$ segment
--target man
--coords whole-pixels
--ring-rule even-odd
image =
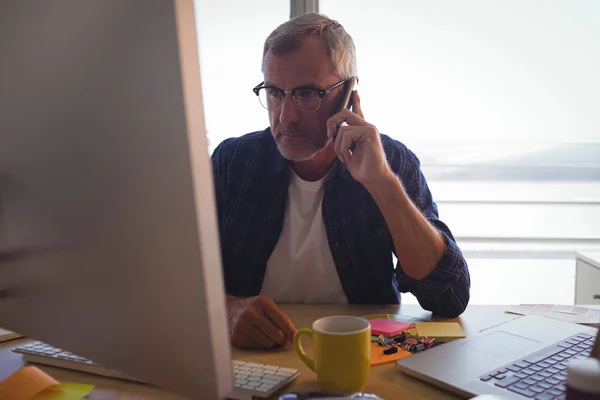
[[[438,219],[437,210],[415,155],[399,142],[379,133],[374,125],[364,118],[358,92],[351,93],[352,108],[340,110],[346,82],[356,75],[356,59],[353,41],[340,24],[317,14],[306,14],[280,25],[265,41],[262,69],[265,81],[254,89],[270,117],[270,128],[223,141],[212,154],[225,283],[233,344],[242,347],[268,348],[286,345],[293,337],[295,328],[275,303],[357,303],[380,304],[400,303],[400,292],[412,292],[424,308],[438,314],[451,317],[461,314],[469,301],[470,278],[467,265],[448,227]],[[393,252],[399,261],[395,269],[392,260]]]

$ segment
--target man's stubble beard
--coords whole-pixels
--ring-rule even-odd
[[[298,140],[303,142],[303,148],[294,147],[294,139],[280,134],[275,134],[275,140],[279,151],[285,159],[295,162],[300,162],[309,160],[325,149],[330,141],[327,137],[322,142],[317,142],[311,138],[311,139],[302,138]],[[308,142],[310,143],[310,147],[306,147]]]

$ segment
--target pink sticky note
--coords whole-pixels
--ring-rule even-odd
[[[395,336],[401,334],[405,330],[409,329],[412,325],[408,323],[385,319],[378,318],[376,319],[370,320],[371,328],[371,334],[376,335],[382,334],[388,337]]]

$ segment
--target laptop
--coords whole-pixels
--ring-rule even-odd
[[[598,331],[592,327],[570,323],[538,315],[527,315],[484,330],[475,335],[438,346],[396,362],[398,369],[402,372],[465,398],[486,394],[498,395],[508,399],[529,399],[544,400],[564,398],[568,362],[573,359],[590,357]]]

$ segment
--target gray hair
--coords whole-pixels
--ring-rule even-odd
[[[333,68],[335,74],[344,79],[357,75],[357,66],[355,46],[352,38],[338,22],[320,14],[314,13],[307,13],[289,20],[279,26],[265,39],[263,55],[263,69],[266,55],[270,51],[277,55],[292,52],[298,48],[305,37],[316,36],[320,37]]]

